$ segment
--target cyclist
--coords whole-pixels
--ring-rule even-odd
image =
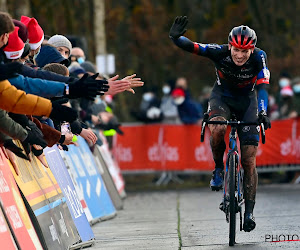
[[[255,31],[247,26],[241,25],[232,29],[228,37],[228,44],[221,45],[215,44],[205,44],[193,42],[182,35],[186,32],[188,20],[186,16],[181,16],[176,18],[170,30],[169,36],[177,46],[186,51],[209,58],[214,62],[217,76],[209,101],[208,111],[210,120],[229,120],[232,113],[234,113],[237,119],[246,122],[252,122],[258,119],[265,124],[265,129],[271,128],[271,124],[269,119],[266,114],[268,100],[268,96],[264,86],[269,83],[270,73],[267,66],[267,60],[266,53],[262,50],[256,47],[257,38]],[[256,156],[259,139],[259,132],[260,126],[244,126],[238,129],[238,134],[241,147],[241,163],[244,170],[244,188],[245,208],[244,223],[243,227],[244,231],[249,232],[253,230],[256,224],[253,215],[257,185]],[[223,161],[223,157],[226,147],[224,136],[226,132],[226,125],[209,125],[211,136],[210,142],[215,164],[215,169],[210,184],[212,190],[218,191],[223,188],[224,165]],[[254,88],[258,84],[258,98]]]

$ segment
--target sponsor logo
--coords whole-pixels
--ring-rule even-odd
[[[118,143],[114,151],[115,155],[116,155],[117,161],[122,162],[132,162],[133,158],[132,149],[129,147],[124,147],[122,144]]]
[[[242,129],[243,132],[249,132],[250,130],[250,126],[244,126]]]
[[[297,137],[297,121],[294,121],[292,127],[291,138],[289,138],[284,142],[280,144],[280,151],[281,155],[285,156],[290,155],[300,155],[300,136]]]
[[[260,131],[260,126],[257,126],[256,129],[259,134]]]

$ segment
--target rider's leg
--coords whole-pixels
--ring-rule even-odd
[[[211,136],[210,141],[214,162],[215,160],[215,169],[213,172],[212,178],[210,182],[211,189],[214,191],[218,191],[223,188],[224,170],[223,156],[226,148],[226,144],[225,143],[224,138],[226,131],[226,125],[209,125],[210,130],[211,132]],[[221,121],[225,120],[225,118],[220,116],[215,117],[211,118],[212,121],[221,120]]]
[[[257,146],[251,145],[242,145],[241,148],[241,163],[244,170],[244,177],[243,181],[244,187],[245,209],[246,214],[247,213],[253,213],[253,211],[255,203],[256,192],[258,180],[258,177],[256,169],[256,160]]]
[[[226,146],[224,139],[227,127],[226,125],[214,125],[210,124],[209,127],[211,133],[210,142],[212,152],[214,161],[215,161],[215,167],[224,169],[223,157],[225,152]],[[227,120],[223,117],[219,116],[211,118],[210,120],[213,121],[223,121]]]

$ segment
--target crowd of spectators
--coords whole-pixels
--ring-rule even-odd
[[[0,12],[0,120],[0,142],[5,148],[11,161],[15,154],[30,161],[31,151],[44,165],[43,156],[43,148],[57,144],[60,149],[67,150],[69,144],[76,144],[76,135],[82,136],[89,144],[91,148],[97,143],[102,143],[94,128],[104,131],[108,137],[117,133],[122,133],[118,119],[114,115],[112,97],[124,91],[134,92],[133,88],[143,86],[143,82],[135,74],[119,79],[119,74],[111,77],[99,75],[93,62],[87,61],[82,49],[78,47],[73,48],[71,43],[65,36],[56,34],[47,37],[35,18],[24,16],[19,20],[13,19],[8,13]],[[22,148],[15,143],[14,139],[21,140]]]

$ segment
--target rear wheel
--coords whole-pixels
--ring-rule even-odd
[[[232,246],[235,244],[236,226],[236,213],[237,201],[235,196],[236,186],[236,161],[234,155],[230,155],[229,158],[229,170],[228,168],[229,176],[229,245]]]

